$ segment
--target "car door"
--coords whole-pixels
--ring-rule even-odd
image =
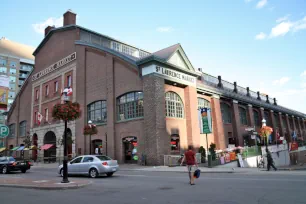
[[[83,174],[88,174],[90,166],[93,164],[94,158],[91,156],[85,156],[83,160],[82,161],[79,166],[80,166],[80,173]]]
[[[70,163],[69,161],[68,169],[68,173],[71,174],[78,174],[79,172],[80,165],[83,158],[82,156],[80,157],[78,157],[73,160]]]

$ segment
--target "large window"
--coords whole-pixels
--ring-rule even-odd
[[[184,114],[183,107],[184,109],[183,103],[179,95],[174,92],[168,92],[165,94],[166,106],[166,116],[168,117],[181,118],[185,117],[184,116],[183,112]]]
[[[17,63],[13,61],[11,61],[10,64],[11,67],[16,67],[17,65]]]
[[[259,118],[259,113],[260,112],[253,110],[254,122],[257,127],[260,127],[261,125],[260,116]]]
[[[16,82],[16,78],[17,77],[13,76],[8,77],[10,78],[10,82]]]
[[[72,83],[72,80],[71,75],[68,75],[67,78],[67,87],[71,87]]]
[[[271,127],[271,120],[269,112],[264,112],[264,118],[266,121],[266,125]]]
[[[22,137],[26,136],[26,121],[22,121],[21,123],[20,121],[19,128],[19,133],[20,137]]]
[[[210,102],[207,100],[202,98],[198,98],[198,106],[199,110],[201,108],[210,108]]]
[[[16,87],[17,86],[13,83],[10,83],[9,86],[10,90],[14,91]]]
[[[247,114],[247,112],[245,108],[239,107],[239,111],[240,123],[243,125],[248,125]]]
[[[223,123],[230,123],[228,124],[232,123],[232,119],[231,108],[228,104],[224,103],[220,103],[221,106],[221,110]]]
[[[0,59],[0,65],[6,66],[7,62],[5,59]]]
[[[143,109],[143,92],[132,92],[117,98],[117,114],[118,112],[117,118],[120,122],[120,120],[125,120],[130,119],[143,117],[144,114]]]
[[[10,74],[12,75],[16,75],[17,70],[14,68],[10,68]]]
[[[287,129],[288,129],[286,117],[284,116],[282,116],[283,127]]]
[[[11,124],[10,126],[9,124],[9,137],[15,137],[15,124]]]
[[[7,73],[7,68],[5,67],[0,67],[0,73]]]
[[[274,118],[276,127],[280,128],[280,123],[278,114],[274,113]]]
[[[14,98],[15,96],[15,92],[11,91],[9,91],[9,96],[10,98]]]
[[[90,120],[94,123],[99,124],[108,122],[107,121],[107,110],[106,101],[104,100],[102,101],[97,101],[92,103],[88,105],[88,121]]]
[[[57,93],[58,91],[58,81],[55,81],[54,84],[54,93]]]

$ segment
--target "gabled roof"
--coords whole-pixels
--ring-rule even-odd
[[[193,72],[195,71],[194,68],[189,60],[182,47],[180,44],[176,44],[158,51],[151,54],[137,61],[138,66],[139,65],[147,63],[147,62],[155,60],[166,64],[170,64],[175,66],[176,67],[186,71]],[[182,66],[179,65],[174,63],[174,58],[180,61]]]

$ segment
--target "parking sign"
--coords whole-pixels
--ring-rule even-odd
[[[9,128],[5,125],[0,124],[0,138],[4,138],[8,136],[9,134]]]

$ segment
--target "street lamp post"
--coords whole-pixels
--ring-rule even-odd
[[[91,138],[91,134],[89,134],[89,138],[90,142],[89,140],[90,148],[89,147],[90,150],[90,154],[92,154],[92,147]],[[90,127],[91,129],[92,127],[92,121],[90,120],[89,119],[88,123]]]
[[[63,143],[64,147],[64,152],[63,169],[63,179],[61,183],[69,183],[68,176],[68,167],[67,162],[68,164],[68,159],[67,142],[67,121],[65,118],[64,123],[65,121],[64,138],[62,139],[64,139]],[[64,103],[68,103],[69,101],[69,96],[67,96],[67,93],[64,93]]]

